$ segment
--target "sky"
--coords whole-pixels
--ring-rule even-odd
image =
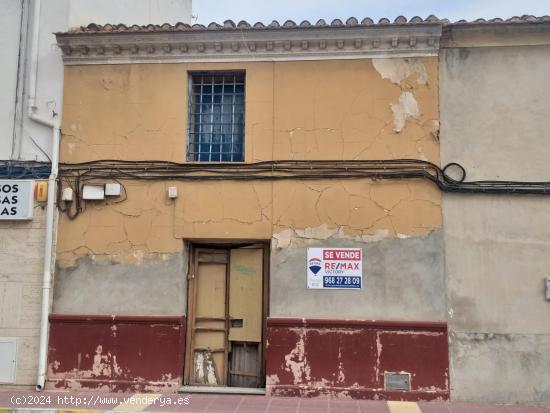
[[[245,20],[252,24],[258,21],[269,23],[273,20],[278,20],[281,24],[289,18],[298,23],[303,20],[309,20],[315,23],[320,17],[328,21],[338,17],[344,21],[349,17],[354,16],[360,20],[365,17],[371,17],[374,21],[386,16],[392,20],[399,15],[403,15],[409,19],[417,15],[424,18],[431,14],[454,21],[462,19],[473,20],[477,18],[491,18],[496,17],[507,18],[518,15],[529,14],[538,16],[550,15],[550,0],[408,0],[249,0],[193,0],[193,23],[207,24],[214,21],[220,23],[228,19],[236,21]]]

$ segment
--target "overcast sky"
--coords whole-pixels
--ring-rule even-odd
[[[417,15],[424,18],[431,14],[435,14],[438,18],[448,18],[453,21],[463,19],[471,20],[479,17],[488,18],[498,17],[507,18],[516,15],[530,14],[539,16],[550,15],[550,0],[367,0],[193,0],[193,8],[194,22],[207,24],[213,21],[220,23],[230,18],[235,21],[246,20],[253,23],[259,21],[266,23],[277,20],[281,23],[288,19],[292,19],[298,23],[303,20],[316,21],[321,18],[328,20],[339,18],[345,21],[349,17],[354,16],[360,20],[367,16],[377,20],[383,17],[394,18],[401,14],[410,19]]]

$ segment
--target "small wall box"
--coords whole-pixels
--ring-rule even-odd
[[[550,277],[545,277],[544,281],[545,287],[545,296],[546,300],[550,301]]]
[[[48,182],[46,181],[37,181],[35,184],[34,192],[35,200],[38,202],[45,202],[47,201],[48,193]]]
[[[168,196],[170,199],[174,199],[177,198],[178,194],[177,191],[177,187],[169,187],[168,190]]]
[[[0,337],[0,383],[15,383],[16,379],[17,342],[17,338],[11,337]]]
[[[103,200],[105,197],[105,186],[103,185],[85,185],[83,188],[83,193],[82,198],[86,200]]]
[[[117,183],[108,183],[106,184],[105,185],[105,196],[120,196],[121,194],[121,184]]]
[[[73,192],[72,188],[68,187],[67,187],[63,189],[62,194],[62,201],[66,201],[68,202],[73,201]]]

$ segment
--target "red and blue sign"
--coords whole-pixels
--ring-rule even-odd
[[[313,289],[362,289],[362,261],[363,257],[361,248],[308,248],[307,255],[307,287]]]

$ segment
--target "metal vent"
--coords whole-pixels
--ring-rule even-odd
[[[397,390],[410,391],[411,387],[411,378],[410,373],[406,373],[402,372],[401,373],[389,372],[385,372],[385,390]]]

